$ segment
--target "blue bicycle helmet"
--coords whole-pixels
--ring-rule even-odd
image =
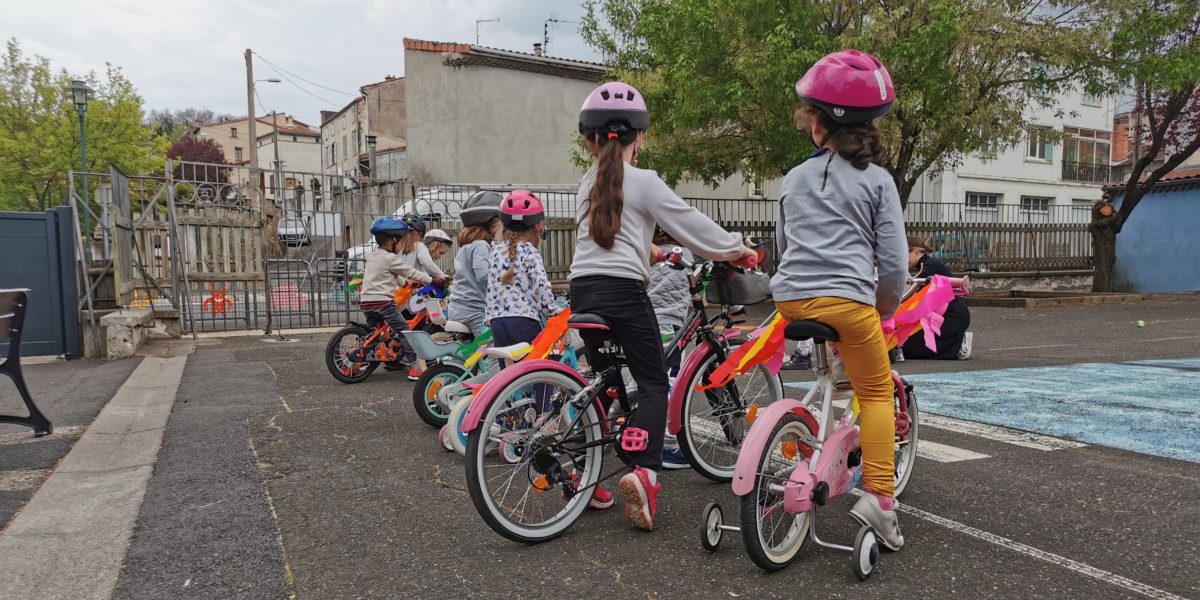
[[[385,216],[377,218],[373,222],[370,231],[373,234],[385,234],[398,236],[402,236],[412,229],[403,219],[393,216]]]

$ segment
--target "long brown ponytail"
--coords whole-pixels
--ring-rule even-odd
[[[826,139],[819,142],[830,144],[836,148],[836,152],[858,169],[863,170],[870,164],[886,166],[888,159],[888,149],[881,132],[874,121],[856,125],[842,125],[837,123],[823,111],[809,106],[803,106],[796,111],[795,118],[798,127],[807,128],[807,115],[816,115],[821,126],[827,130]]]
[[[588,198],[588,227],[589,235],[596,244],[607,250],[613,247],[616,235],[620,228],[620,219],[623,206],[624,148],[636,140],[637,132],[632,130],[618,132],[602,130],[595,130],[588,133],[587,138],[593,154],[597,159],[597,173]]]

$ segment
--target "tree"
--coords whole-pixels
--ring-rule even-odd
[[[79,135],[76,109],[63,91],[73,78],[66,71],[54,72],[48,60],[42,57],[24,58],[17,40],[8,40],[0,69],[0,208],[14,210],[43,210],[63,203],[68,185],[67,172],[80,169]],[[102,78],[91,72],[84,79],[92,91],[86,114],[89,172],[107,171],[110,162],[128,173],[144,173],[160,166],[167,142],[142,125],[142,100],[119,68],[108,65]]]
[[[197,123],[212,123],[220,121],[231,120],[238,117],[230,114],[219,114],[210,109],[185,108],[178,110],[165,109],[161,110],[150,110],[144,124],[154,130],[157,134],[162,135],[173,141],[179,139],[191,131]]]
[[[166,155],[169,159],[203,163],[226,164],[225,154],[222,146],[212,138],[187,136],[178,140],[167,150]]]
[[[1137,107],[1130,124],[1131,144],[1139,152],[1119,193],[1122,198],[1115,214],[1104,215],[1095,210],[1089,230],[1092,235],[1094,258],[1093,291],[1108,292],[1113,290],[1116,261],[1116,240],[1124,224],[1148,192],[1165,176],[1200,149],[1200,3],[1190,0],[1140,0],[1118,3],[1113,9],[1111,21],[1114,33],[1107,63],[1100,75],[1106,76],[1113,91],[1119,91],[1131,81]]]
[[[1012,145],[1022,140],[1026,110],[1052,105],[1054,94],[1072,85],[1079,73],[1094,63],[1102,37],[1095,34],[1098,16],[1091,0],[1056,2],[1040,0],[826,0],[802,3],[778,0],[589,0],[580,32],[614,67],[614,76],[628,80],[644,92],[652,107],[653,124],[645,155],[649,164],[671,182],[687,177],[713,184],[734,174],[782,174],[806,158],[812,146],[795,131],[793,117],[796,101],[793,84],[813,62],[830,51],[854,47],[877,55],[889,68],[899,94],[892,113],[880,122],[892,143],[889,168],[904,202],[923,173],[954,166],[967,155],[993,144]]]

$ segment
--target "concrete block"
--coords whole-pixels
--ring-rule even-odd
[[[177,339],[181,338],[182,334],[181,318],[178,310],[169,307],[163,308],[156,307],[153,312],[155,320],[167,337]]]
[[[104,331],[107,344],[106,356],[109,360],[133,356],[149,337],[150,326],[153,320],[153,312],[149,309],[134,309],[111,313],[101,318],[100,323]]]

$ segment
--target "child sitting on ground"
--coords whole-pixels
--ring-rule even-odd
[[[541,200],[527,190],[516,190],[505,197],[500,207],[500,220],[503,226],[502,241],[493,242],[491,249],[485,317],[491,329],[496,346],[508,346],[522,342],[531,343],[541,330],[541,317],[559,314],[563,310],[555,301],[538,247],[544,227],[544,212]]]

